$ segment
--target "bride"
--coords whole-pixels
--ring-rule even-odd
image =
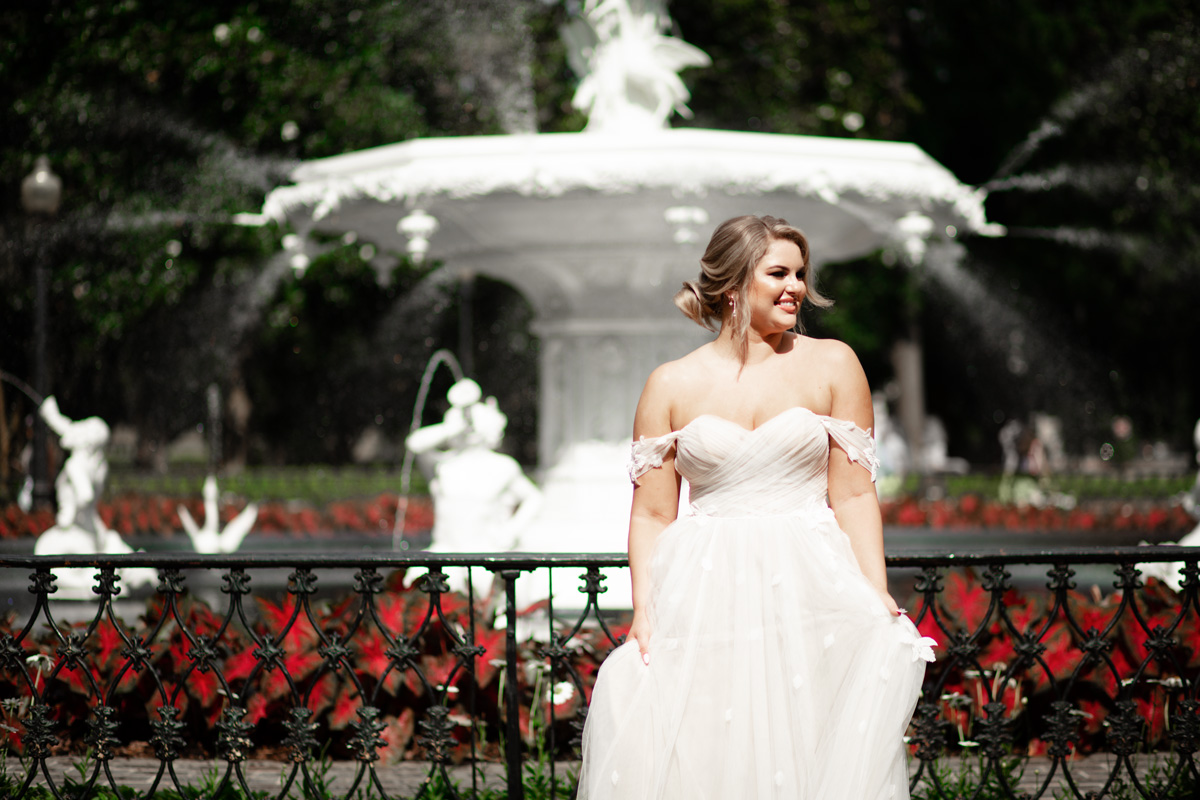
[[[843,343],[798,334],[801,304],[830,305],[810,283],[808,242],[799,230],[774,217],[742,216],[719,225],[706,249],[698,281],[685,283],[674,301],[689,318],[719,333],[714,341],[652,372],[636,409],[630,476],[635,484],[629,532],[634,617],[627,641],[607,658],[596,680],[585,728],[579,798],[721,798],[855,800],[908,797],[908,778],[902,739],[915,705],[933,641],[922,637],[888,592],[875,475],[872,406],[867,380],[854,353]],[[691,513],[677,519],[681,476],[689,480]]]

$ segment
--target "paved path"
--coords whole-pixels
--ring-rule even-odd
[[[410,798],[415,796],[428,778],[430,765],[424,762],[405,762],[397,765],[377,766],[377,774],[383,790],[392,798]],[[115,783],[145,792],[152,786],[159,772],[160,761],[146,758],[119,758],[110,762]],[[1112,756],[1098,755],[1070,762],[1069,769],[1076,788],[1081,794],[1099,791],[1107,780],[1113,765]],[[291,766],[282,762],[252,761],[242,764],[242,773],[249,788],[254,791],[266,791],[273,797],[279,794],[286,779],[280,775]],[[227,766],[224,762],[182,759],[173,763],[181,785],[198,787],[211,780],[214,774],[224,776]],[[333,797],[345,797],[354,784],[356,764],[352,762],[333,762],[324,777]],[[1042,758],[1030,759],[1016,789],[1017,794],[1038,792],[1049,770],[1049,760]],[[504,786],[504,765],[490,763],[479,766],[481,786],[501,790]],[[57,781],[64,776],[77,776],[72,757],[56,757],[48,760],[49,771]],[[448,769],[452,781],[469,791],[471,783],[470,768],[461,766]],[[1066,788],[1060,772],[1041,797],[1072,796],[1069,792],[1056,792],[1057,787]],[[555,768],[560,778],[577,769],[576,763],[563,763]],[[1143,755],[1137,761],[1139,774],[1144,774],[1152,761]],[[10,779],[20,774],[20,763],[10,759],[8,765]],[[302,787],[293,782],[288,795],[294,798],[304,798]],[[165,775],[158,788],[173,788],[169,776]],[[962,763],[949,758],[945,763],[953,765]],[[37,784],[45,785],[45,777],[40,775]],[[565,799],[568,795],[565,788],[559,796]],[[366,789],[365,781],[356,789]]]

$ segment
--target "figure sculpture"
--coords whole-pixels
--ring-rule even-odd
[[[181,505],[178,509],[180,519],[195,551],[199,553],[231,553],[237,550],[257,519],[258,507],[256,503],[250,503],[232,520],[221,530],[218,504],[219,492],[215,476],[209,475],[204,482],[203,491],[205,514],[203,525],[197,524],[187,508]]]
[[[1182,591],[1182,570],[1185,562],[1149,562],[1136,565],[1145,577],[1155,577],[1177,592]],[[1194,517],[1200,518],[1200,471],[1199,469],[1192,489],[1182,497],[1182,507]],[[1176,543],[1167,542],[1163,544],[1176,544],[1180,546],[1200,547],[1200,523],[1193,530],[1186,534]],[[1198,420],[1193,433],[1193,442],[1197,451],[1196,462],[1200,466],[1200,420]]]
[[[703,51],[679,39],[663,35],[670,21],[658,0],[587,0],[584,6],[584,20],[564,29],[563,36],[568,45],[570,64],[582,80],[572,101],[575,107],[589,114],[588,132],[635,132],[666,129],[669,116],[675,111],[686,117],[692,116],[685,104],[690,95],[677,73],[685,67],[710,65],[710,59]]]
[[[130,553],[134,551],[118,533],[106,527],[97,510],[97,504],[107,478],[108,466],[104,451],[110,437],[109,427],[99,416],[74,421],[62,414],[54,397],[49,395],[39,406],[39,413],[50,429],[60,437],[60,445],[69,453],[55,481],[57,503],[56,524],[38,537],[34,551],[36,555],[70,554],[74,555]],[[56,575],[63,596],[91,597],[88,591],[92,585],[92,571],[83,569],[59,570]],[[120,570],[122,579],[129,587],[156,581],[155,570],[142,568]]]
[[[447,395],[450,405],[441,422],[417,429],[406,438],[406,446],[415,454],[419,466],[428,479],[434,507],[434,522],[430,550],[434,552],[500,552],[512,549],[525,526],[539,512],[541,493],[524,473],[516,460],[498,451],[508,419],[497,407],[494,396],[483,399],[479,385],[471,379],[461,379],[452,386]],[[483,597],[491,591],[491,574],[477,568],[472,581],[476,594]],[[451,590],[466,591],[466,569],[449,570]]]

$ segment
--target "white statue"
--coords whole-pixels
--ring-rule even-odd
[[[447,395],[451,405],[441,422],[414,430],[406,440],[406,445],[416,456],[419,465],[429,480],[434,509],[434,522],[430,552],[501,552],[511,550],[523,529],[540,508],[541,493],[525,475],[515,458],[497,452],[508,420],[496,406],[495,398],[482,399],[481,388],[471,379],[461,379],[452,386]],[[476,594],[481,597],[490,592],[491,572],[476,568],[473,581]],[[467,570],[448,570],[452,590],[465,591]]]
[[[1155,577],[1169,586],[1177,593],[1181,590],[1183,562],[1158,562],[1156,563],[1141,563],[1137,565],[1145,577]],[[1190,492],[1182,498],[1182,506],[1194,517],[1200,517],[1200,471],[1198,471],[1195,484]],[[1200,523],[1174,545],[1195,547],[1200,546]],[[1197,451],[1196,460],[1200,465],[1200,420],[1198,420],[1193,433],[1195,447]],[[1173,544],[1167,541],[1163,544]]]
[[[573,106],[589,114],[588,132],[640,132],[666,129],[672,111],[689,118],[691,114],[685,104],[690,95],[677,73],[687,66],[707,66],[712,62],[703,51],[679,39],[663,34],[670,22],[660,0],[586,0],[583,10],[585,22],[575,22],[563,30],[571,66],[582,79],[573,99]]]
[[[199,526],[185,506],[178,506],[178,512],[182,523],[195,551],[199,553],[231,553],[237,550],[257,519],[258,508],[256,503],[251,503],[221,530],[220,526],[218,502],[219,492],[215,476],[209,475],[204,482],[203,491],[205,513],[204,524]]]
[[[57,504],[56,524],[39,536],[34,549],[35,555],[59,555],[119,554],[135,552],[118,533],[105,526],[97,510],[97,504],[107,477],[108,466],[104,451],[110,437],[109,426],[96,416],[74,422],[60,412],[55,397],[49,396],[40,404],[39,412],[49,428],[60,437],[60,444],[69,454],[55,481]],[[61,596],[88,598],[95,597],[89,590],[94,584],[92,568],[56,571]],[[156,582],[156,571],[147,568],[121,569],[122,581],[127,587]]]

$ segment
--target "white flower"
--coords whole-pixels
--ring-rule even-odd
[[[551,697],[553,704],[557,706],[567,702],[574,696],[575,690],[574,686],[570,682],[564,681],[554,685]]]
[[[919,659],[923,659],[927,662],[933,662],[936,660],[934,655],[933,648],[938,643],[935,639],[926,636],[916,639],[912,642],[913,652],[912,659],[914,662]]]

